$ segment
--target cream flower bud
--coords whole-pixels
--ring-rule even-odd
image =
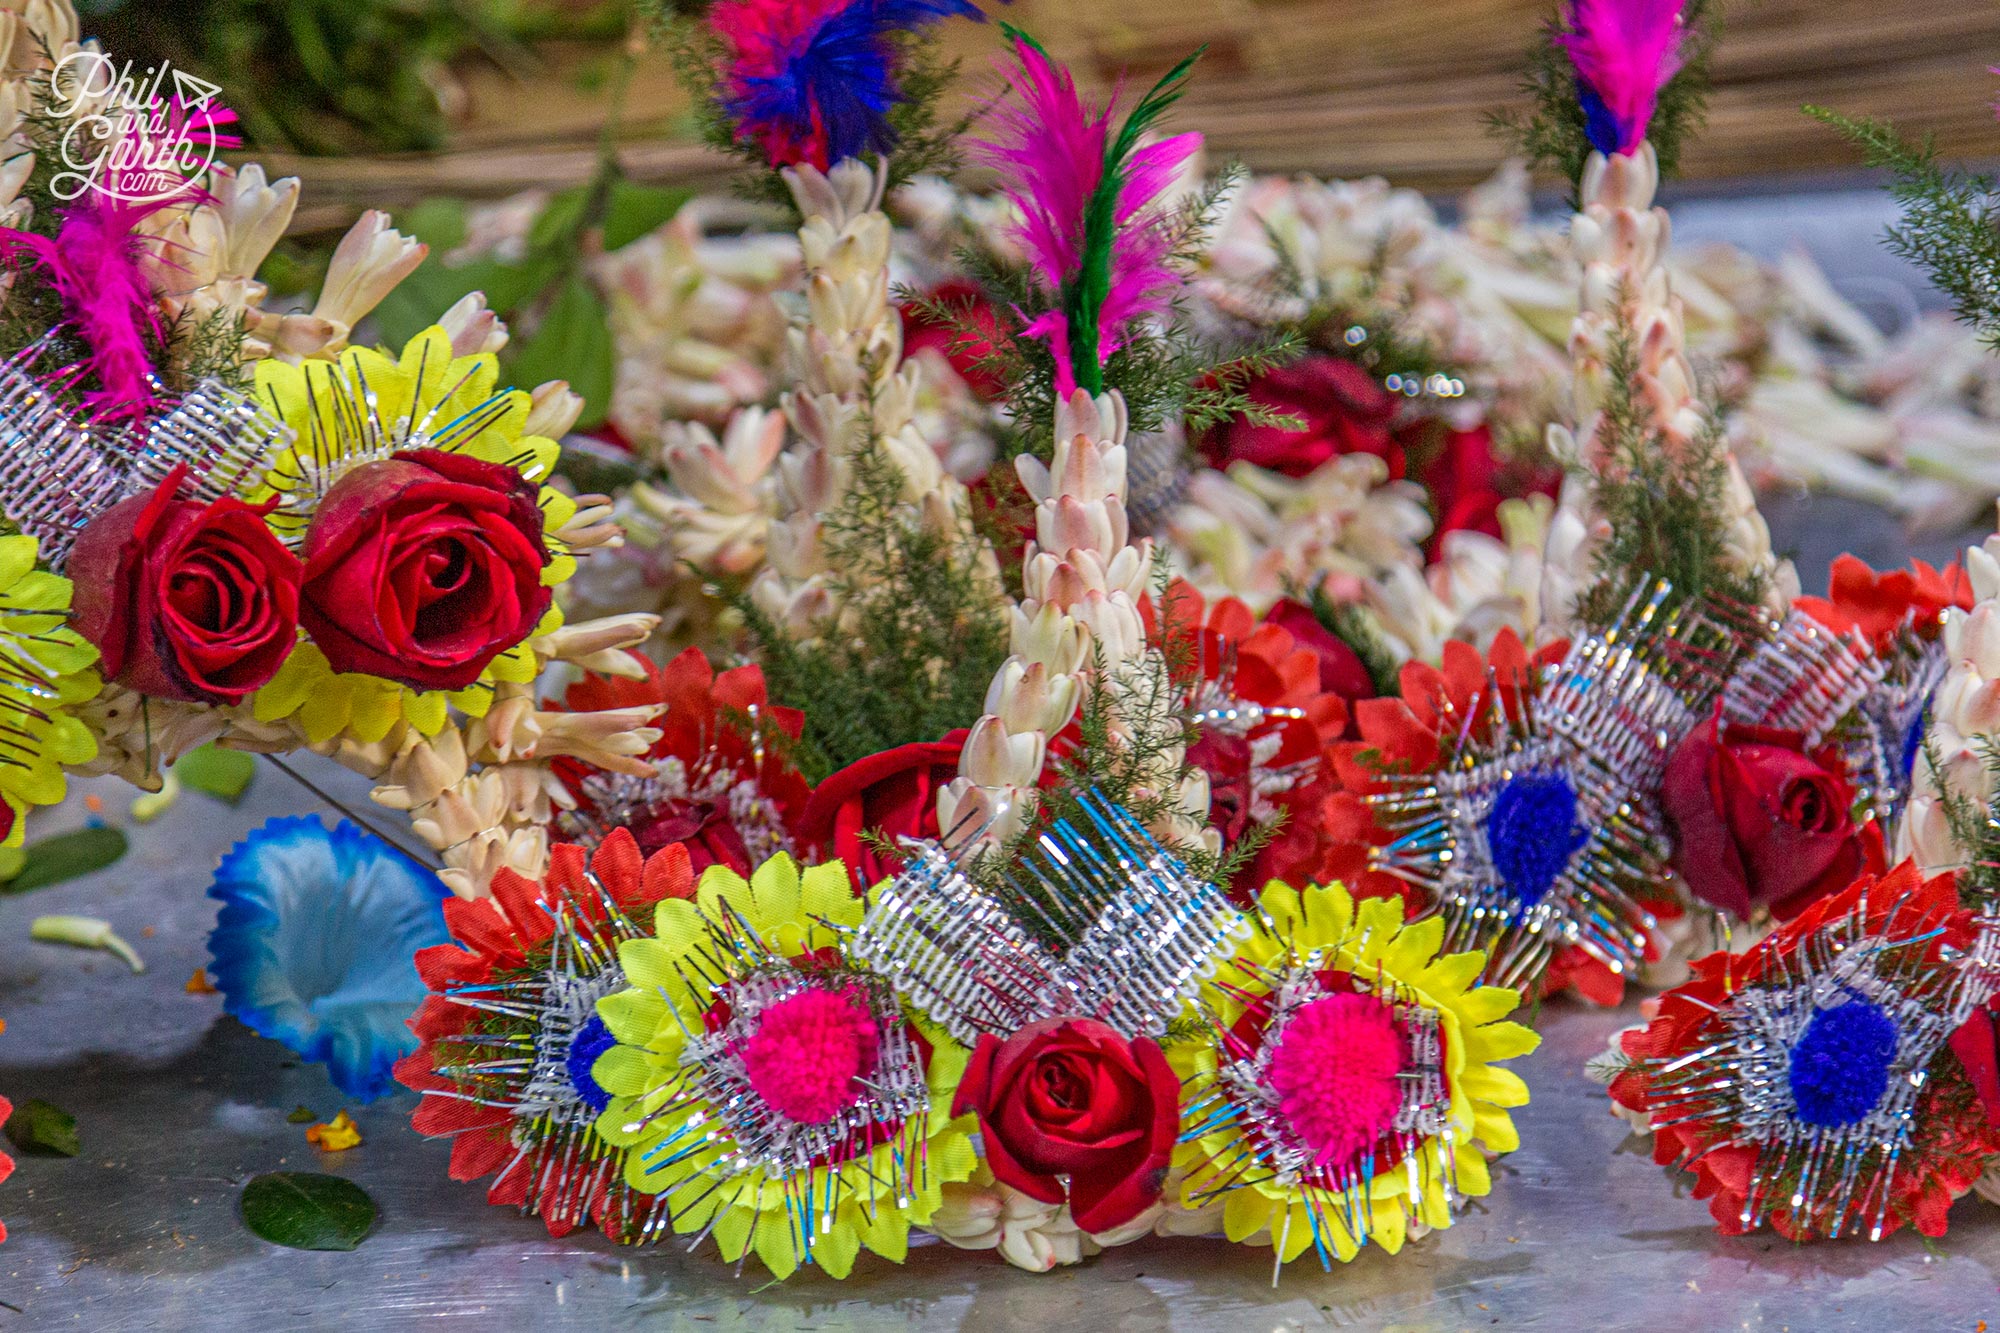
[[[422,262],[428,250],[425,245],[394,230],[387,213],[370,209],[354,224],[338,244],[330,262],[325,283],[312,314],[340,326],[344,335]]]
[[[510,336],[506,324],[488,307],[485,295],[476,291],[463,296],[439,318],[438,323],[451,339],[452,356],[459,357],[498,352],[507,345]],[[567,384],[557,381],[552,384],[566,390]],[[541,431],[529,431],[534,434],[545,433]]]

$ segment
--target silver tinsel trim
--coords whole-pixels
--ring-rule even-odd
[[[32,369],[41,347],[35,346],[0,362],[0,510],[24,533],[36,537],[41,560],[60,573],[83,526],[119,501],[153,490],[178,465],[188,469],[181,493],[206,502],[246,490],[258,482],[273,457],[291,444],[291,431],[247,396],[213,379],[202,382],[162,417],[144,426],[111,426],[79,421]]]
[[[1613,626],[1577,638],[1562,663],[1538,682],[1488,682],[1483,714],[1444,719],[1446,755],[1435,772],[1388,778],[1390,790],[1368,798],[1380,821],[1396,836],[1370,856],[1376,866],[1422,889],[1446,921],[1445,951],[1483,950],[1489,954],[1488,976],[1496,985],[1519,987],[1535,982],[1558,946],[1577,946],[1615,972],[1625,972],[1644,957],[1655,923],[1630,892],[1661,874],[1667,841],[1656,795],[1672,745],[1697,724],[1693,699],[1712,686],[1694,646],[1709,627],[1699,619],[1678,617],[1667,610],[1670,587],[1661,581],[1632,599]],[[1574,797],[1578,845],[1534,902],[1505,880],[1489,835],[1496,805],[1518,779],[1558,779]]]
[[[37,347],[0,361],[0,510],[24,533],[37,539],[40,557],[51,568],[60,572],[83,525],[126,495],[124,468],[90,429],[78,423],[64,404],[30,370]]]
[[[1809,748],[1821,744],[1883,678],[1885,666],[1857,634],[1840,635],[1795,609],[1732,673],[1721,698],[1724,721],[1800,732]]]
[[[1062,1015],[1095,1018],[1127,1036],[1162,1035],[1206,977],[1213,975],[1225,946],[1250,926],[1218,888],[1192,875],[1125,811],[1092,791],[1079,802],[1089,822],[1083,829],[1058,819],[1004,875],[1003,904],[976,888],[953,860],[933,844],[912,844],[913,862],[896,880],[878,890],[851,946],[908,1001],[967,1045],[983,1034],[1007,1036],[1029,1022]],[[1073,942],[1059,961],[1030,926],[1052,939]]]
[[[293,443],[293,431],[252,397],[212,379],[204,381],[145,432],[122,445],[130,460],[129,494],[153,489],[178,465],[187,469],[180,494],[205,502],[247,492],[260,483],[273,458]]]

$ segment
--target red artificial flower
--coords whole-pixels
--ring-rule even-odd
[[[899,860],[881,855],[865,834],[872,833],[893,843],[898,838],[937,839],[940,835],[936,807],[936,793],[958,775],[960,752],[970,731],[956,728],[937,741],[910,743],[865,757],[828,776],[816,787],[797,824],[800,841],[821,859],[839,859],[846,865],[859,892],[899,873]]]
[[[1856,797],[1838,750],[1829,746],[1809,755],[1799,732],[1722,722],[1718,714],[1683,739],[1666,765],[1661,792],[1662,806],[1674,834],[1673,864],[1694,896],[1746,920],[1757,907],[1768,907],[1780,920],[1794,916],[1813,901],[1850,884],[1864,869],[1879,874],[1885,867],[1880,830],[1872,820],[1857,828],[1849,813]]]
[[[1829,598],[1802,596],[1794,599],[1793,606],[1838,633],[1858,631],[1880,652],[1888,652],[1898,632],[1907,626],[1924,639],[1934,639],[1941,630],[1943,610],[1952,606],[1970,610],[1974,600],[1969,579],[1956,561],[1939,570],[1920,560],[1913,561],[1910,569],[1877,573],[1858,558],[1845,553],[1832,562]]]
[[[686,846],[696,874],[719,862],[745,878],[771,854],[791,847],[794,827],[809,800],[809,787],[784,753],[784,741],[799,737],[804,717],[797,710],[769,705],[762,668],[752,664],[716,673],[701,649],[689,647],[662,668],[636,653],[630,655],[645,671],[642,679],[589,675],[569,687],[563,704],[579,712],[663,704],[665,711],[654,723],[663,734],[644,756],[662,770],[654,779],[597,781],[598,769],[575,759],[556,759],[553,768],[577,803],[572,820],[586,828],[628,828],[647,856],[675,842]]]
[[[14,1171],[14,1161],[5,1152],[0,1152],[0,1182],[4,1182]],[[12,1111],[12,1104],[4,1097],[0,1097],[0,1128],[4,1126]],[[4,1242],[7,1234],[4,1222],[0,1222],[0,1242]]]
[[[427,947],[415,955],[415,967],[431,993],[408,1023],[422,1044],[395,1066],[397,1080],[424,1095],[411,1122],[422,1135],[451,1138],[450,1177],[467,1182],[498,1172],[488,1190],[489,1202],[540,1214],[552,1236],[565,1236],[588,1217],[614,1240],[623,1240],[633,1211],[651,1207],[651,1200],[635,1203],[618,1169],[559,1168],[538,1101],[523,1096],[528,1074],[448,1077],[438,1071],[468,1059],[464,1036],[524,1023],[524,1049],[538,1050],[538,1021],[496,1014],[452,999],[453,989],[481,988],[549,966],[555,916],[548,907],[560,903],[572,921],[606,923],[605,894],[627,918],[646,919],[652,905],[668,898],[692,898],[695,879],[686,850],[676,845],[644,858],[629,832],[615,829],[591,854],[575,844],[554,844],[543,882],[529,881],[507,866],[495,872],[491,900],[446,899],[443,912],[456,944]],[[480,1078],[475,1100],[466,1085]],[[505,1104],[520,1097],[520,1110]]]
[[[322,498],[304,539],[305,579],[299,618],[335,671],[367,673],[420,690],[457,690],[473,685],[495,657],[525,640],[549,609],[552,591],[540,581],[547,561],[537,487],[512,468],[436,449],[402,451],[387,460],[363,464],[339,479]]]
[[[301,563],[269,530],[264,517],[271,505],[252,507],[231,496],[207,504],[177,497],[185,467],[176,467],[151,493],[126,499],[93,518],[77,537],[67,570],[74,586],[74,628],[99,649],[105,677],[154,698],[234,705],[271,679],[298,640]]]
[[[1158,1200],[1179,1131],[1179,1080],[1155,1042],[1146,1038],[1127,1040],[1105,1024],[1085,1018],[1055,1018],[1031,1023],[1004,1041],[990,1034],[981,1036],[955,1097],[951,1114],[977,1113],[988,1164],[998,1181],[1046,1204],[1068,1203],[1076,1225],[1085,1233],[1110,1232],[1131,1222]]]
[[[993,354],[994,345],[1007,337],[993,308],[978,285],[963,279],[945,282],[925,294],[929,302],[959,315],[959,324],[926,315],[910,303],[900,307],[906,361],[927,349],[944,358],[975,395],[987,403],[999,400],[1006,388],[1003,377],[992,367],[981,364]],[[969,325],[978,330],[976,335],[962,325]]]
[[[1211,466],[1220,469],[1239,461],[1294,477],[1304,477],[1334,457],[1360,452],[1387,460],[1392,478],[1403,475],[1403,454],[1391,428],[1399,403],[1367,370],[1350,360],[1316,352],[1274,369],[1251,381],[1244,391],[1251,401],[1278,414],[1301,420],[1302,428],[1254,423],[1238,418],[1211,429],[1199,443]]]
[[[1334,780],[1327,747],[1345,732],[1349,713],[1342,697],[1323,691],[1324,658],[1282,626],[1258,620],[1244,603],[1228,597],[1207,608],[1199,591],[1180,579],[1166,593],[1170,616],[1199,675],[1192,683],[1195,709],[1206,717],[1187,758],[1210,777],[1210,820],[1229,849],[1255,829],[1279,823],[1278,831],[1237,874],[1231,891],[1246,902],[1273,879],[1298,887],[1322,881],[1330,839],[1320,817]],[[1158,619],[1149,598],[1141,607],[1150,638],[1160,637]],[[1232,709],[1244,713],[1241,722],[1226,716]]]
[[[1356,897],[1399,897],[1413,915],[1431,907],[1411,883],[1372,864],[1377,851],[1396,836],[1377,819],[1367,797],[1392,790],[1389,775],[1422,773],[1434,769],[1444,756],[1447,739],[1457,737],[1463,718],[1486,716],[1486,691],[1496,689],[1509,716],[1519,716],[1523,694],[1543,668],[1559,663],[1568,651],[1567,640],[1549,642],[1530,654],[1512,629],[1502,629],[1483,656],[1471,643],[1447,640],[1438,666],[1412,661],[1400,668],[1399,695],[1355,702],[1352,736],[1329,747],[1336,781],[1324,800],[1320,820],[1329,840],[1324,875],[1345,884]],[[1543,977],[1542,994],[1554,994],[1567,986],[1592,1003],[1614,1005],[1623,1000],[1625,977],[1579,948],[1558,949]],[[1672,903],[1647,904],[1657,916],[1673,914]]]
[[[1455,736],[1464,716],[1484,713],[1483,695],[1495,682],[1510,713],[1516,711],[1531,674],[1562,659],[1567,641],[1552,642],[1530,655],[1512,629],[1499,631],[1485,655],[1465,641],[1446,641],[1439,666],[1407,661],[1399,671],[1399,697],[1364,698],[1353,705],[1355,737],[1330,746],[1337,786],[1329,796],[1325,819],[1335,840],[1330,871],[1358,897],[1397,896],[1414,912],[1427,908],[1403,879],[1370,867],[1371,848],[1387,845],[1393,835],[1376,821],[1365,797],[1392,790],[1385,776],[1426,772],[1439,763],[1446,735]]]
[[[1743,1206],[1753,1183],[1761,1148],[1738,1138],[1739,1126],[1690,1110],[1685,1093],[1654,1087],[1654,1070],[1691,1056],[1723,1038],[1732,994],[1766,981],[1796,981],[1801,968],[1813,969],[1811,941],[1823,928],[1859,911],[1868,937],[1918,941],[1925,967],[1943,968],[1943,951],[1968,948],[1974,933],[1969,913],[1960,908],[1952,875],[1925,879],[1907,859],[1885,875],[1865,874],[1837,894],[1820,899],[1741,956],[1723,950],[1691,963],[1691,980],[1657,998],[1655,1015],[1645,1027],[1625,1034],[1622,1049],[1634,1061],[1611,1083],[1610,1094],[1624,1107],[1648,1114],[1654,1132],[1654,1162],[1695,1173],[1694,1197],[1706,1200],[1721,1235],[1743,1234]],[[1884,1235],[1910,1223],[1928,1237],[1944,1235],[1950,1203],[1977,1180],[1988,1157],[2000,1152],[2000,1134],[1970,1089],[1957,1059],[1936,1060],[1916,1105],[1915,1132],[1890,1173]],[[1786,1239],[1803,1240],[1814,1234],[1781,1196],[1769,1212],[1770,1226]],[[1853,1209],[1874,1191],[1857,1187]]]

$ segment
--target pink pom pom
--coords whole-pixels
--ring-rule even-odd
[[[1405,1043],[1390,1006],[1375,996],[1342,992],[1308,1002],[1294,1012],[1270,1061],[1269,1078],[1293,1131],[1313,1151],[1317,1167],[1342,1169],[1364,1155],[1391,1129],[1403,1098],[1398,1076],[1405,1066]]]
[[[799,1123],[818,1124],[831,1119],[859,1098],[858,1080],[874,1071],[880,1036],[861,993],[853,989],[837,992],[812,987],[764,1008],[756,1031],[741,1051],[752,1089],[776,1112]]]

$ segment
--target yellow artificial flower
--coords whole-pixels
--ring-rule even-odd
[[[1370,1241],[1397,1253],[1414,1223],[1436,1229],[1451,1225],[1453,1201],[1490,1192],[1487,1154],[1512,1151],[1519,1139],[1506,1109],[1528,1102],[1526,1083],[1494,1062],[1532,1052],[1539,1040],[1527,1027],[1503,1019],[1519,1005],[1515,990],[1477,985],[1486,957],[1478,951],[1439,956],[1444,924],[1436,917],[1405,925],[1400,899],[1353,899],[1341,885],[1297,891],[1275,881],[1262,893],[1251,936],[1203,987],[1197,1001],[1217,1034],[1209,1040],[1171,1045],[1168,1058],[1183,1078],[1183,1139],[1175,1160],[1183,1204],[1196,1209],[1222,1200],[1224,1232],[1231,1241],[1272,1244],[1279,1264],[1317,1248],[1324,1263],[1349,1260]],[[1378,1159],[1375,1141],[1343,1162],[1278,1161],[1283,1148],[1301,1148],[1298,1121],[1282,1099],[1278,1133],[1254,1126],[1271,1118],[1273,1092],[1283,1098],[1275,1055],[1300,1027],[1272,1035],[1279,1015],[1296,1017],[1310,1001],[1338,995],[1375,998],[1375,1014],[1393,1013],[1405,1065],[1384,1084],[1400,1117],[1384,1136],[1399,1151]],[[1330,1089],[1352,1094],[1353,1064],[1344,1059],[1321,1063]],[[1380,1125],[1357,1113],[1352,1123]]]
[[[97,696],[103,684],[94,668],[99,651],[68,626],[73,587],[69,580],[37,568],[37,542],[32,536],[0,535],[0,714],[0,798],[7,808],[7,827],[0,846],[15,847],[22,843],[28,808],[59,803],[66,794],[65,767],[87,762],[97,755],[97,742],[86,725],[69,710]]]
[[[912,1223],[926,1223],[941,1201],[943,1184],[969,1179],[977,1162],[969,1134],[972,1118],[952,1119],[950,1105],[970,1053],[938,1031],[924,1029],[931,1055],[924,1061],[885,983],[846,962],[841,930],[859,925],[864,908],[839,861],[804,869],[781,853],[760,865],[749,882],[722,865],[707,868],[692,900],[666,899],[657,908],[655,938],[627,941],[618,952],[629,988],[599,1001],[598,1012],[619,1044],[598,1058],[591,1076],[613,1098],[598,1122],[599,1135],[626,1152],[626,1180],[635,1190],[664,1196],[678,1233],[712,1233],[724,1258],[735,1261],[751,1250],[780,1278],[806,1261],[844,1278],[863,1247],[901,1263]],[[868,1006],[877,1043],[865,1085],[857,1079],[843,1095],[856,1098],[827,1122],[787,1117],[768,1101],[745,1052],[772,1030],[768,1019],[778,1007],[811,991]],[[795,1136],[807,1165],[787,1165],[744,1129]]]
[[[460,691],[419,691],[367,673],[335,673],[323,652],[303,638],[272,678],[253,698],[253,712],[260,723],[294,717],[311,745],[345,734],[364,744],[382,740],[401,719],[422,735],[434,736],[443,730],[449,721],[447,704],[472,717],[485,717],[493,700],[495,682],[530,683],[537,677],[536,658],[525,642],[497,655],[474,685]],[[552,632],[564,623],[560,608],[553,605],[533,633],[537,636]]]
[[[281,501],[268,520],[281,538],[301,541],[322,496],[346,471],[405,449],[439,448],[515,469],[538,485],[547,560],[540,582],[553,587],[573,575],[576,561],[555,535],[575,517],[576,501],[547,484],[560,451],[556,440],[522,433],[530,408],[530,395],[518,389],[498,389],[498,360],[490,353],[454,358],[446,331],[434,326],[413,337],[396,359],[369,348],[348,348],[336,363],[260,360],[255,373],[258,396],[297,436],[292,444],[272,457],[260,484],[245,494],[252,504],[275,497]],[[257,720],[269,723],[296,715],[311,744],[345,734],[366,744],[382,739],[403,719],[423,735],[435,735],[446,725],[448,704],[473,717],[486,714],[496,681],[529,682],[536,676],[534,656],[521,644],[497,657],[474,685],[457,692],[420,692],[368,674],[335,673],[319,650],[304,640],[252,702]],[[541,635],[561,626],[561,612],[553,607],[534,632]]]

